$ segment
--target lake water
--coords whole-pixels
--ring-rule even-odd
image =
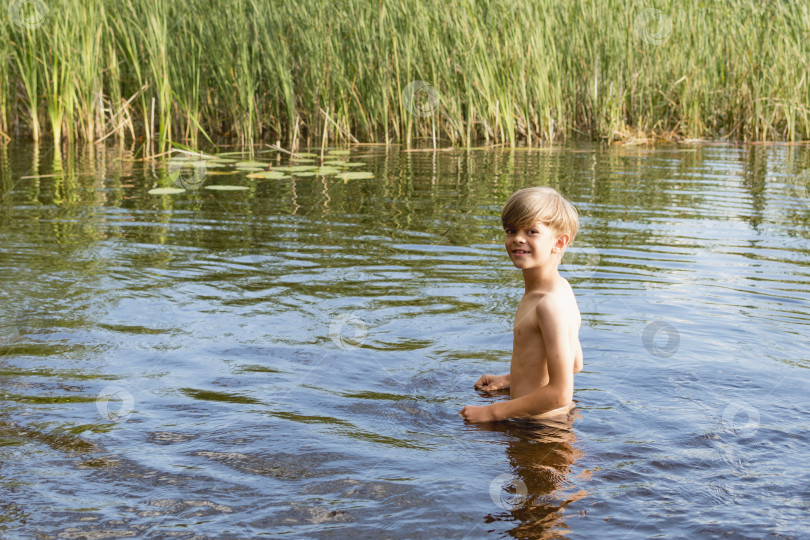
[[[19,146],[0,148],[0,332],[0,535],[4,538],[346,538],[492,538],[807,537],[810,533],[808,382],[810,375],[810,153],[805,147],[727,145],[632,147],[575,145],[541,149],[406,152],[382,147],[357,147],[348,158],[376,178],[344,181],[334,178],[249,179],[230,164],[202,169],[181,195],[149,195],[149,188],[173,184],[172,162],[135,162],[130,151],[114,149],[56,155],[53,149]],[[584,371],[575,377],[575,408],[569,426],[534,426],[515,421],[486,426],[465,425],[457,413],[464,406],[506,398],[478,394],[471,387],[480,374],[508,372],[512,318],[522,291],[521,275],[510,265],[501,243],[499,209],[513,190],[532,185],[553,185],[579,207],[582,227],[561,268],[576,292],[583,319]],[[245,191],[210,191],[198,183],[249,186]],[[266,152],[253,158],[284,165],[285,157]]]

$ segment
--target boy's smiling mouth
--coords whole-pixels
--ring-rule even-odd
[[[512,250],[512,254],[513,253],[516,255],[525,255],[530,253],[530,251],[518,249],[514,249],[516,250]]]

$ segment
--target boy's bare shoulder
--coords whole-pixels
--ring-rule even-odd
[[[551,290],[536,293],[535,301],[536,310],[539,317],[565,317],[576,314],[578,315],[578,310],[572,288],[565,278],[560,277],[560,279]]]

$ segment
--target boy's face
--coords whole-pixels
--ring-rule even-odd
[[[543,266],[552,261],[558,264],[557,255],[561,253],[568,241],[568,235],[560,235],[555,231],[538,220],[532,225],[522,228],[505,228],[505,247],[514,265],[521,270]]]

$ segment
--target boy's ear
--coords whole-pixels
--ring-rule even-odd
[[[564,233],[557,238],[557,239],[555,244],[553,248],[555,252],[559,252],[563,250],[567,247],[570,242],[570,236]]]

